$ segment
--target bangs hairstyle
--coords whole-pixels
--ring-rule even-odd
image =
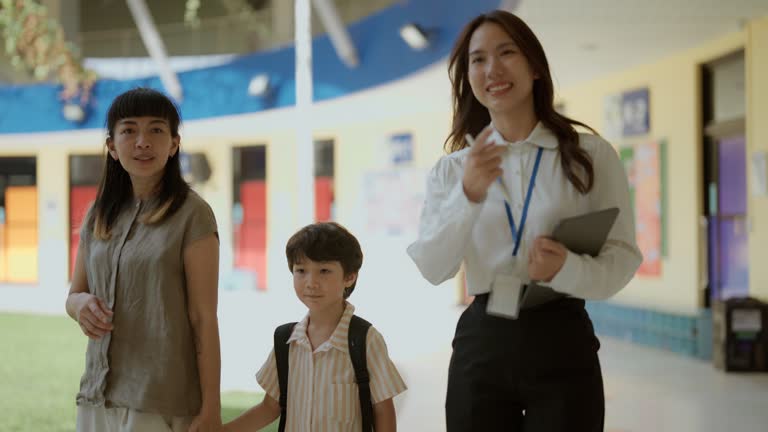
[[[105,165],[91,216],[88,223],[95,236],[103,241],[111,237],[111,229],[122,209],[133,200],[133,188],[129,175],[118,161],[113,159],[106,151]],[[166,96],[158,91],[147,88],[136,88],[119,95],[110,106],[107,116],[107,141],[114,139],[115,127],[120,120],[132,117],[154,117],[161,118],[168,122],[172,139],[179,137],[180,115],[176,105]],[[180,156],[180,148],[166,163],[156,196],[152,199],[149,210],[141,216],[140,221],[146,224],[155,224],[164,220],[180,208],[186,199],[190,188],[181,175]]]
[[[306,226],[293,235],[289,240],[286,247],[286,255],[289,270],[292,274],[294,264],[300,264],[302,260],[307,259],[317,262],[328,262],[337,261],[341,264],[345,276],[352,274],[358,274],[363,262],[363,255],[358,239],[342,226],[333,222],[313,224]],[[356,285],[357,279],[351,286],[345,289],[344,294],[345,300],[352,293]]]
[[[468,146],[464,135],[468,133],[476,137],[491,121],[489,112],[474,96],[469,80],[469,44],[474,33],[482,24],[492,23],[501,27],[515,43],[527,60],[533,72],[539,76],[533,83],[533,97],[535,114],[539,121],[557,136],[562,168],[566,176],[576,189],[584,194],[592,188],[594,181],[594,173],[592,161],[587,153],[579,144],[579,136],[574,126],[580,126],[598,135],[594,129],[583,123],[569,118],[557,112],[554,107],[554,89],[550,70],[543,47],[533,32],[523,20],[511,13],[500,10],[477,16],[464,27],[451,52],[448,67],[452,87],[453,105],[453,114],[451,131],[444,144],[445,152],[452,153]]]

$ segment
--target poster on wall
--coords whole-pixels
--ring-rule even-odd
[[[622,131],[624,136],[632,136],[649,134],[650,126],[650,112],[649,89],[643,88],[622,93],[621,98]]]
[[[387,140],[390,157],[390,162],[392,166],[404,166],[408,165],[412,162],[414,157],[413,152],[413,138],[411,133],[397,133],[389,136]]]
[[[646,135],[650,132],[650,93],[648,88],[640,88],[632,90],[608,95],[603,98],[603,128],[602,135],[610,141],[615,142],[624,137],[634,137]]]
[[[634,148],[631,146],[628,146],[619,148],[619,155],[624,167],[628,178],[630,199],[634,209],[635,197],[635,169]]]
[[[634,209],[636,229],[636,239],[644,259],[637,274],[645,276],[661,276],[661,258],[666,255],[666,223],[664,215],[666,206],[665,191],[666,178],[664,172],[666,143],[651,142],[628,147],[621,148],[619,154],[627,172],[630,186],[630,199]]]
[[[635,147],[635,188],[636,237],[638,245],[643,254],[644,259],[638,271],[639,275],[654,276],[660,276],[661,272],[661,184],[659,148],[657,143],[640,144]]]
[[[366,228],[371,233],[391,236],[406,235],[415,235],[425,195],[426,170],[415,168],[400,168],[380,171],[371,171],[364,174],[363,185],[363,199],[366,217]]]

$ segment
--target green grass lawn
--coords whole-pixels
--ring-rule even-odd
[[[0,432],[71,432],[75,430],[75,398],[85,363],[85,349],[87,340],[74,322],[67,317],[56,317],[0,313]],[[263,395],[247,393],[223,393],[222,398],[222,417],[224,421],[230,420],[260,400]],[[263,430],[272,432],[277,430],[277,424]]]

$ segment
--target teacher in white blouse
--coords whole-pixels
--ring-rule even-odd
[[[626,174],[614,149],[590,128],[555,111],[552,80],[543,47],[528,26],[516,16],[501,10],[478,16],[465,27],[450,56],[449,70],[453,88],[453,124],[445,145],[449,154],[441,158],[429,174],[425,207],[421,217],[418,239],[407,250],[427,281],[437,285],[455,276],[464,261],[468,292],[476,297],[458,321],[449,371],[446,411],[447,431],[602,432],[604,416],[603,382],[597,352],[599,345],[583,301],[611,298],[630,281],[643,259],[635,241],[635,230]],[[594,257],[573,253],[548,236],[562,218],[617,206],[620,212],[600,253]],[[516,311],[520,291],[533,280],[563,295],[555,300]],[[594,133],[578,133],[573,126],[580,126]]]

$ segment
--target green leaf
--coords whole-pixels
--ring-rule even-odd
[[[10,54],[14,52],[15,52],[17,42],[15,37],[7,37],[5,43],[5,48],[6,52]]]
[[[48,65],[38,65],[34,70],[34,74],[37,79],[45,79],[48,75],[50,69],[49,69]]]

